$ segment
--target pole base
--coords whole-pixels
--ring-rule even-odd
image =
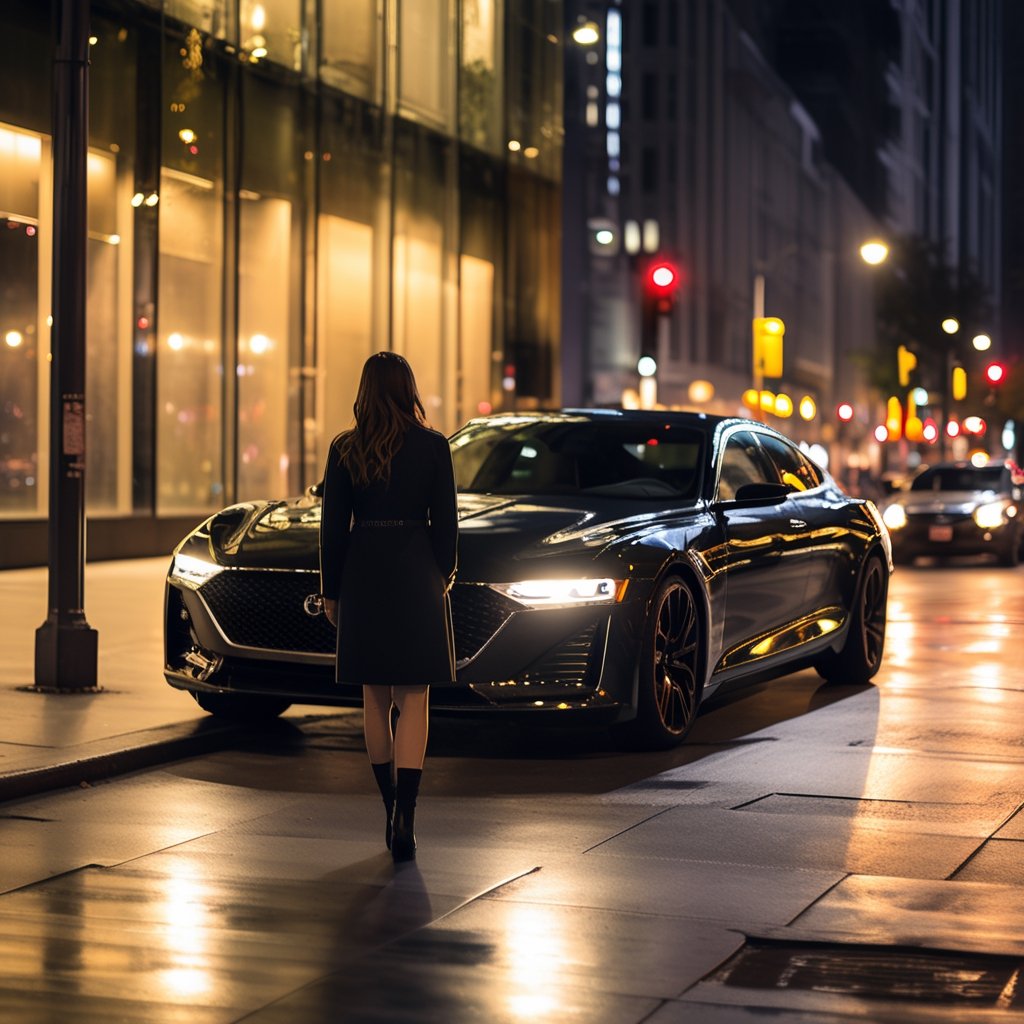
[[[91,691],[97,689],[98,661],[98,632],[87,625],[83,617],[79,622],[63,624],[48,620],[36,630],[35,657],[35,688],[42,692],[58,693]]]

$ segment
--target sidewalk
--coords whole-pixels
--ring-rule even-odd
[[[767,1018],[791,1024],[946,1024],[1023,1018],[1024,766],[1019,729],[1024,693],[1013,658],[1024,596],[1002,569],[974,579],[989,601],[981,609],[964,576],[929,571],[893,578],[888,661],[875,686],[827,693],[812,672],[795,675],[703,716],[675,766],[627,764],[634,778],[607,785],[599,774],[616,766],[537,749],[513,771],[456,742],[434,753],[416,828],[422,844],[415,863],[395,868],[381,844],[379,799],[369,789],[363,758],[336,756],[359,742],[347,715],[330,713],[308,728],[305,771],[282,772],[281,752],[235,749],[216,764],[183,762],[81,793],[74,789],[21,803],[5,817],[0,950],[0,1015],[5,1021],[106,1020],[224,1024],[522,1024],[754,1024]],[[162,680],[160,635],[165,558],[88,566],[85,613],[99,635],[100,694],[46,696],[32,692],[35,632],[45,615],[46,570],[0,572],[0,801],[67,787],[226,746],[236,737]]]
[[[94,694],[45,694],[33,692],[35,630],[46,619],[48,576],[45,568],[0,571],[0,739],[0,802],[81,783],[222,747],[234,736],[234,727],[216,722],[188,696],[166,685],[162,671],[163,585],[169,558],[160,558],[88,564],[85,575],[85,609],[88,623],[99,632],[98,679],[101,692]]]

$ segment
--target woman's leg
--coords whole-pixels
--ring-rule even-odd
[[[393,739],[391,729],[391,716],[392,698],[390,688],[379,686],[363,686],[364,724],[364,736],[366,748],[371,764],[387,763],[393,760]]]
[[[392,845],[393,813],[395,798],[392,757],[393,743],[391,724],[392,701],[390,688],[385,687],[363,686],[364,719],[364,740],[374,777],[380,791],[387,815],[385,834],[386,845],[390,849]]]
[[[394,686],[392,690],[395,704],[400,712],[395,734],[394,752],[396,771],[395,805],[393,822],[392,855],[396,862],[411,860],[415,857],[416,843],[414,832],[414,816],[427,741],[429,712],[429,688],[425,686]]]
[[[394,736],[394,762],[397,768],[422,769],[428,737],[429,715],[429,686],[395,686],[391,688],[394,703],[398,710],[399,717]]]

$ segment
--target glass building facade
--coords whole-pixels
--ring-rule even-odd
[[[296,493],[318,479],[331,437],[348,425],[362,362],[374,351],[390,348],[411,359],[431,423],[447,433],[479,411],[540,406],[557,400],[562,142],[562,4],[543,0],[108,0],[92,3],[89,90],[86,442],[90,558],[163,552],[202,515],[231,502]],[[53,216],[51,108],[54,46],[49,3],[8,0],[0,11],[7,50],[0,81],[0,566],[44,563],[49,444],[49,337]]]

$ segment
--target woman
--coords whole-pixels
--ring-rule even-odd
[[[411,367],[401,355],[383,351],[369,358],[364,366],[354,408],[355,426],[333,440],[325,469],[320,537],[321,590],[328,619],[337,627],[336,681],[363,684],[365,747],[388,814],[386,841],[396,862],[415,858],[414,813],[427,742],[429,684],[454,681],[454,649],[446,596],[456,573],[457,527],[456,491],[450,450],[445,436],[428,428]],[[398,721],[392,734],[392,707],[398,707]]]

